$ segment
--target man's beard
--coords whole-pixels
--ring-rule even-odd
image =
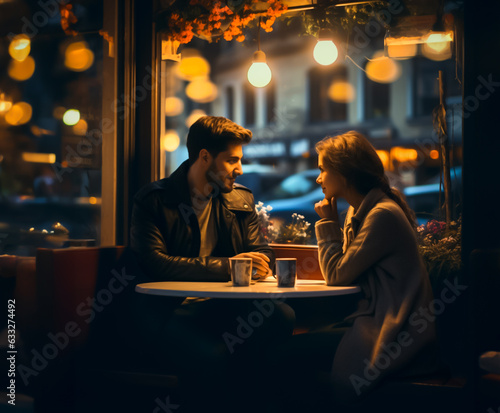
[[[231,183],[229,188],[224,181],[230,176],[223,176],[216,168],[215,162],[213,161],[205,175],[207,181],[212,187],[212,192],[216,192],[219,191],[223,193],[228,193],[234,189]]]

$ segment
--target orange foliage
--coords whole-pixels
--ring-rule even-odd
[[[245,37],[242,29],[248,25],[250,21],[256,18],[258,14],[252,11],[251,4],[256,4],[262,1],[257,0],[247,0],[242,9],[238,12],[233,12],[224,1],[194,0],[190,0],[189,6],[201,6],[209,12],[191,19],[182,16],[179,12],[173,11],[168,21],[168,26],[170,30],[169,36],[170,40],[175,40],[181,43],[188,43],[194,35],[204,38],[210,41],[214,38],[217,42],[219,36],[222,36],[227,41],[235,40],[240,42],[244,41]],[[267,32],[272,31],[272,27],[277,17],[281,16],[287,9],[287,6],[283,4],[281,0],[267,0],[267,9],[264,13],[261,23],[261,27]]]
[[[67,35],[71,35],[75,36],[78,34],[74,29],[70,29],[70,25],[76,23],[78,20],[74,14],[72,10],[73,8],[72,4],[68,3],[63,3],[59,5],[61,17],[61,26],[64,31]]]

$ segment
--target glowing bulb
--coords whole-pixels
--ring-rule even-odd
[[[80,118],[80,112],[77,110],[73,109],[69,109],[64,113],[63,117],[63,121],[66,125],[71,126],[75,125],[79,122]]]
[[[445,51],[445,50],[453,40],[453,32],[444,33],[446,32],[430,32],[424,39],[425,44],[436,53],[440,53]]]
[[[271,81],[272,75],[271,71],[269,67],[266,62],[266,58],[265,53],[261,51],[254,52],[254,57],[253,62],[248,71],[247,76],[249,82],[255,87],[265,87]]]
[[[18,61],[24,61],[28,56],[30,52],[31,46],[29,37],[23,34],[22,35],[18,35],[14,37],[9,46],[9,53],[12,58]]]
[[[338,50],[335,44],[330,40],[322,39],[324,40],[318,40],[313,52],[313,56],[317,63],[324,65],[329,65],[333,63],[337,60],[338,56]]]

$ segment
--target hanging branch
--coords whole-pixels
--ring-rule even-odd
[[[446,223],[448,228],[451,221],[451,187],[450,164],[450,148],[447,130],[445,102],[445,94],[446,94],[442,71],[440,69],[439,74],[439,92],[440,102],[438,107],[434,109],[433,113],[434,117],[434,127],[439,138],[441,157],[440,156],[441,164],[441,168],[443,176],[444,192],[445,198],[444,202],[445,216]]]

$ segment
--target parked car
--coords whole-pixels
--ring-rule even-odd
[[[276,186],[279,182],[283,180],[285,176],[283,173],[278,172],[272,166],[255,164],[243,164],[243,174],[237,178],[236,182],[251,189],[257,203],[261,198],[262,193],[268,188]]]
[[[257,201],[262,201],[265,205],[269,205],[273,208],[270,212],[271,219],[287,222],[291,221],[293,212],[304,216],[306,221],[312,224],[320,218],[314,210],[314,204],[325,198],[321,188],[316,182],[319,172],[317,169],[310,169],[292,175],[283,180],[280,184],[265,192],[262,195]],[[339,214],[345,213],[349,206],[345,200],[339,198],[338,203]]]
[[[440,207],[444,202],[444,190],[441,181],[441,176],[437,175],[429,180],[423,185],[410,186],[404,189],[404,194],[409,205],[415,212],[419,225],[427,222],[432,219],[439,219],[443,220],[444,218],[440,212]],[[461,206],[462,167],[458,166],[451,169],[450,173],[451,177],[452,189],[451,193],[452,197],[452,204],[455,210]],[[451,217],[456,219],[456,216]]]

